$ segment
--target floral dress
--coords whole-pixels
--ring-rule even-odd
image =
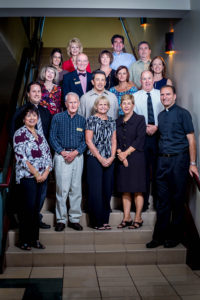
[[[61,87],[57,85],[54,85],[51,91],[49,92],[46,88],[44,84],[42,86],[42,97],[40,102],[40,106],[41,105],[49,110],[52,115],[54,115],[57,113],[61,112],[62,108],[61,99]]]

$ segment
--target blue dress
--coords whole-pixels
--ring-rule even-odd
[[[129,89],[129,90],[122,92],[117,91],[115,87],[110,88],[110,92],[114,93],[116,96],[118,100],[119,108],[119,115],[124,115],[123,111],[122,110],[120,105],[121,103],[121,97],[126,94],[133,94],[139,90],[134,86]]]
[[[167,84],[167,80],[169,79],[164,78],[158,81],[155,81],[153,85],[155,89],[161,90],[160,89]]]

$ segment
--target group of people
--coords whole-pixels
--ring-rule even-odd
[[[73,38],[66,49],[70,59],[64,62],[60,48],[52,49],[49,65],[41,69],[40,82],[31,82],[27,89],[28,103],[16,111],[11,126],[16,163],[16,180],[20,187],[21,197],[19,220],[19,248],[29,250],[33,247],[45,249],[39,240],[39,228],[50,228],[43,221],[40,212],[46,196],[49,172],[54,168],[56,184],[56,231],[63,231],[66,225],[76,230],[83,229],[80,223],[82,194],[82,172],[85,164],[87,194],[87,211],[89,215],[90,226],[97,230],[110,230],[109,217],[111,211],[110,202],[115,181],[116,191],[121,194],[124,214],[118,228],[138,229],[143,225],[142,212],[149,208],[150,182],[152,182],[152,193],[157,214],[157,218],[152,241],[146,245],[149,249],[162,245],[166,247],[174,247],[181,241],[185,190],[188,173],[198,175],[196,164],[196,146],[193,126],[190,113],[176,104],[176,93],[171,80],[166,77],[166,63],[160,55],[151,59],[151,49],[148,42],[143,41],[138,44],[138,60],[131,54],[124,52],[124,37],[116,33],[111,40],[114,53],[104,49],[99,55],[100,68],[92,73],[90,65],[79,39]],[[133,198],[135,205],[135,215],[133,221],[130,214]],[[65,203],[69,197],[69,212]]]

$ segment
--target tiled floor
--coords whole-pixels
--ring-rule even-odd
[[[186,265],[176,265],[139,265],[117,266],[100,266],[52,267],[35,267],[13,268],[7,268],[4,273],[0,277],[0,299],[21,300],[21,299],[36,300],[45,299],[62,300],[69,300],[73,299],[82,300],[95,300],[99,299],[110,300],[135,300],[139,299],[146,300],[174,300],[178,299],[187,300],[200,300],[200,271],[193,271]]]

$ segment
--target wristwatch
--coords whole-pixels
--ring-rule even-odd
[[[191,161],[190,164],[190,165],[195,166],[196,166],[196,162],[195,161]]]

